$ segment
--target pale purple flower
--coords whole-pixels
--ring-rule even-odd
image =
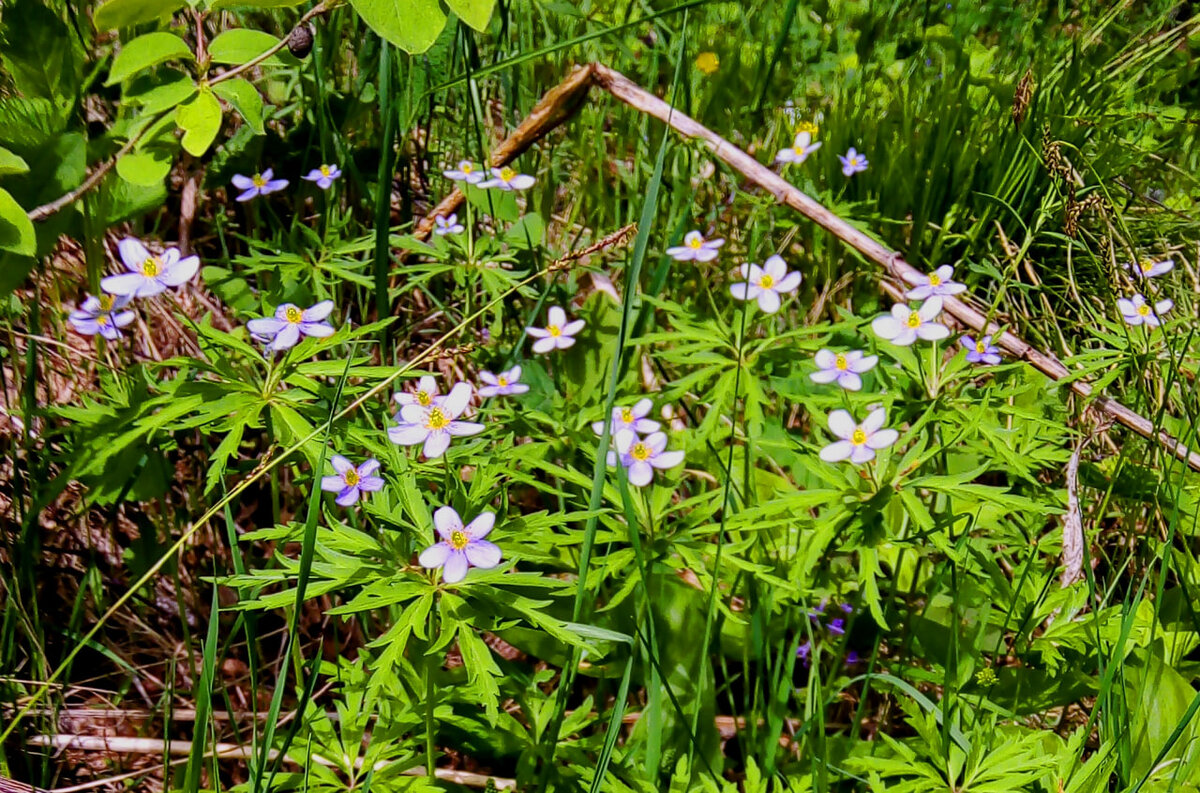
[[[484,179],[485,173],[481,170],[476,168],[474,164],[469,160],[461,160],[453,170],[447,170],[443,172],[446,177],[455,181],[463,181],[472,185],[477,184]]]
[[[879,315],[872,323],[873,330],[880,337],[902,347],[911,345],[919,338],[925,340],[937,340],[945,338],[951,334],[948,328],[933,321],[941,312],[944,300],[939,296],[934,296],[925,301],[918,309],[912,309],[905,304],[895,304],[890,314]]]
[[[84,335],[99,335],[106,339],[115,340],[122,335],[120,329],[135,321],[134,311],[121,311],[132,299],[127,296],[115,296],[106,294],[99,296],[88,295],[78,308],[68,316],[68,320],[77,333]]]
[[[1173,302],[1170,298],[1161,300],[1151,306],[1141,294],[1135,294],[1132,299],[1121,298],[1117,300],[1118,306],[1126,322],[1132,326],[1144,325],[1153,328],[1161,325],[1161,316],[1173,308]]]
[[[464,226],[457,222],[457,217],[456,213],[452,213],[448,216],[438,215],[435,218],[436,227],[434,231],[436,235],[442,236],[461,233],[465,230]]]
[[[801,659],[806,667],[810,661],[811,645],[807,640],[797,647],[796,656]]]
[[[820,148],[822,142],[812,142],[812,133],[807,130],[800,130],[795,136],[792,147],[783,149],[777,153],[776,161],[780,163],[803,163],[808,155]]]
[[[273,317],[259,318],[247,321],[247,330],[258,340],[266,344],[268,349],[279,351],[289,349],[299,342],[302,336],[309,337],[323,338],[330,336],[335,332],[333,327],[324,321],[332,311],[334,302],[327,300],[318,303],[307,309],[302,309],[293,304],[287,303],[278,306]]]
[[[482,397],[508,396],[526,393],[529,389],[528,385],[519,382],[522,373],[522,369],[519,365],[495,375],[486,370],[479,373],[480,380],[487,384],[478,389],[478,394]]]
[[[321,477],[321,490],[338,493],[336,503],[341,506],[350,506],[357,502],[363,493],[379,491],[384,487],[384,480],[376,474],[381,464],[375,459],[369,459],[357,467],[348,459],[340,455],[332,455],[330,463],[338,475]]]
[[[256,173],[251,178],[237,173],[232,178],[233,185],[244,192],[235,197],[240,203],[281,190],[287,187],[289,183],[287,179],[273,179],[273,169],[269,168],[261,173]]]
[[[455,385],[441,402],[428,405],[409,404],[402,407],[399,416],[400,425],[388,429],[388,436],[395,444],[407,446],[423,444],[423,454],[428,459],[434,459],[445,453],[453,437],[474,435],[485,430],[485,425],[457,420],[467,407],[472,395],[472,386],[464,381]]]
[[[967,350],[966,359],[972,363],[983,363],[993,365],[1001,363],[1000,349],[992,344],[992,335],[986,335],[977,340],[965,335],[960,339],[960,344]]]
[[[643,398],[631,407],[614,407],[612,411],[610,429],[610,435],[614,437],[623,430],[628,430],[640,434],[646,434],[658,431],[660,427],[659,422],[646,418],[652,409],[652,401],[648,398]],[[598,435],[602,435],[604,428],[604,421],[596,421],[591,425],[594,432]]]
[[[546,353],[556,349],[565,349],[571,347],[576,341],[574,336],[580,332],[585,324],[584,320],[575,320],[568,322],[564,310],[556,305],[548,310],[548,325],[544,328],[526,327],[527,334],[536,339],[532,347],[534,353]]]
[[[842,353],[835,353],[827,349],[820,349],[814,357],[818,370],[809,374],[811,380],[823,384],[835,382],[844,389],[857,392],[862,386],[861,374],[871,370],[878,363],[878,357],[874,355],[866,355],[861,351],[855,350]]]
[[[199,258],[195,255],[182,258],[178,248],[169,248],[159,256],[152,255],[140,241],[130,236],[118,242],[118,249],[124,264],[129,272],[104,278],[101,282],[102,289],[111,294],[133,298],[154,296],[170,288],[181,286],[195,275],[199,267]]]
[[[853,147],[851,147],[845,156],[837,155],[842,165],[842,172],[844,176],[851,177],[855,174],[866,170],[869,164],[867,158]]]
[[[616,454],[609,452],[608,459],[610,465],[615,464],[618,455],[622,465],[626,468],[629,482],[637,487],[644,487],[652,482],[654,469],[669,469],[680,465],[684,460],[684,453],[680,451],[666,451],[667,437],[663,432],[655,432],[643,439],[639,439],[637,434],[630,430],[622,430],[615,435]]]
[[[323,164],[317,168],[313,169],[306,175],[302,178],[308,181],[315,182],[320,189],[325,190],[329,189],[332,185],[342,174],[341,169],[336,165],[331,165]]]
[[[410,405],[417,405],[423,407],[434,405],[440,405],[446,397],[440,395],[435,379],[428,374],[419,379],[415,390],[411,392],[404,391],[398,392],[394,395],[395,402],[401,406]]]
[[[760,309],[766,313],[776,313],[782,305],[780,295],[795,291],[801,283],[802,277],[798,271],[789,273],[783,259],[777,255],[771,255],[761,269],[757,264],[745,263],[739,269],[740,274],[747,281],[731,285],[730,290],[733,297],[739,300],[748,300],[756,298]]]
[[[819,455],[822,460],[828,462],[837,462],[848,459],[856,465],[872,460],[877,450],[889,447],[898,440],[899,434],[896,430],[882,428],[886,421],[886,410],[881,407],[872,410],[860,425],[856,422],[848,411],[840,409],[832,411],[828,418],[828,426],[831,433],[839,440],[823,448]]]
[[[419,565],[428,569],[442,568],[442,580],[446,583],[457,583],[465,577],[470,567],[488,569],[496,567],[503,557],[500,547],[484,539],[494,527],[495,515],[488,511],[482,512],[465,527],[458,514],[452,507],[444,506],[434,512],[434,523],[440,541],[422,551],[418,558]]]
[[[683,245],[666,248],[666,253],[677,261],[690,261],[707,262],[716,258],[720,247],[724,244],[725,240],[721,238],[705,240],[699,231],[694,230],[685,234]]]
[[[482,189],[497,188],[505,191],[524,190],[532,186],[536,182],[535,177],[519,173],[511,167],[506,166],[501,168],[491,168],[492,178],[477,185]]]
[[[1157,261],[1147,258],[1136,265],[1127,263],[1126,268],[1130,270],[1135,274],[1143,278],[1150,278],[1165,274],[1173,269],[1174,263],[1172,259],[1168,259]]]
[[[967,287],[963,284],[951,280],[954,270],[952,265],[942,265],[929,275],[917,274],[909,276],[908,280],[915,285],[904,295],[911,300],[923,300],[932,296],[951,296],[965,291]]]

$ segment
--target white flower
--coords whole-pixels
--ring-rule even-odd
[[[851,414],[845,410],[834,410],[829,414],[828,423],[829,431],[839,440],[823,448],[818,456],[826,462],[836,462],[848,459],[855,464],[861,464],[874,458],[876,450],[888,448],[898,440],[899,434],[895,429],[883,429],[886,419],[886,410],[881,407],[872,410],[861,424],[857,424]]]
[[[667,469],[677,466],[683,462],[685,454],[681,451],[665,451],[667,436],[661,432],[656,432],[643,439],[639,439],[636,433],[630,430],[621,430],[615,437],[616,450],[622,464],[627,470],[629,482],[640,488],[652,483],[654,468]],[[609,452],[609,465],[614,464],[616,455]]]
[[[652,402],[649,398],[643,398],[632,407],[614,407],[611,416],[610,434],[614,439],[621,430],[628,430],[640,434],[653,433],[660,428],[660,423],[645,417],[651,412]],[[604,428],[604,421],[596,421],[591,425],[594,432],[598,435],[602,435]]]
[[[418,405],[424,407],[441,404],[446,396],[439,396],[439,391],[435,379],[428,374],[419,379],[416,390],[412,392],[402,391],[395,394],[394,399],[400,406],[411,405]]]
[[[535,177],[519,173],[512,168],[506,166],[502,168],[491,168],[493,178],[483,182],[478,185],[481,189],[496,188],[506,191],[523,190],[532,186],[536,182]]]
[[[803,163],[808,155],[820,148],[822,142],[812,142],[812,133],[806,130],[801,130],[795,135],[793,146],[779,151],[776,158],[777,163]]]
[[[324,320],[330,315],[334,305],[332,301],[326,299],[304,310],[289,302],[278,306],[273,317],[253,319],[247,322],[247,328],[251,335],[268,346],[268,349],[279,351],[288,349],[296,345],[302,337],[327,338],[335,332],[334,328]]]
[[[706,262],[715,259],[718,254],[718,250],[724,243],[724,239],[719,238],[711,240],[705,240],[699,231],[694,230],[687,233],[684,238],[683,245],[668,248],[665,252],[677,261],[693,261]]]
[[[114,340],[121,337],[121,329],[132,323],[136,317],[133,311],[123,310],[131,301],[130,297],[105,294],[100,296],[88,295],[78,309],[69,315],[68,321],[77,332],[84,335],[100,335],[104,338]]]
[[[746,282],[733,284],[730,289],[734,298],[741,300],[757,299],[760,309],[766,313],[775,313],[781,306],[780,294],[794,292],[801,283],[802,277],[799,272],[789,273],[781,256],[773,255],[765,263],[763,267],[749,263],[741,265],[739,271]]]
[[[460,233],[464,231],[464,226],[457,222],[457,217],[456,213],[452,213],[448,216],[437,215],[435,218],[436,227],[434,233],[440,236]]]
[[[1157,261],[1148,258],[1142,260],[1139,264],[1135,265],[1131,263],[1126,265],[1127,269],[1131,270],[1134,274],[1144,278],[1150,278],[1165,274],[1173,269],[1174,263],[1172,259],[1168,259]]]
[[[880,337],[900,346],[912,345],[918,338],[926,340],[937,340],[945,338],[950,335],[949,329],[933,321],[941,312],[943,302],[941,296],[934,296],[925,301],[918,309],[914,310],[905,304],[895,304],[890,314],[878,316],[872,323],[873,330]]]
[[[457,169],[444,171],[444,176],[455,181],[463,181],[469,184],[476,184],[483,180],[485,175],[481,170],[476,169],[473,163],[469,160],[463,160],[458,162]]]
[[[559,306],[552,306],[548,312],[548,323],[546,328],[526,327],[526,333],[536,339],[532,347],[533,353],[546,353],[556,349],[565,349],[571,347],[575,342],[574,336],[579,333],[585,324],[583,320],[576,320],[568,322],[565,312]]]
[[[461,382],[456,384],[440,403],[423,406],[416,404],[405,405],[400,412],[400,425],[388,429],[388,436],[395,444],[409,446],[423,443],[423,453],[427,459],[439,458],[450,445],[452,437],[473,435],[485,430],[482,424],[460,421],[456,420],[466,408],[472,394],[472,386],[467,383]]]
[[[119,241],[118,247],[121,258],[129,272],[104,278],[101,282],[102,289],[111,294],[133,298],[155,296],[170,287],[180,287],[195,275],[199,267],[199,259],[195,255],[182,258],[178,248],[169,248],[160,256],[153,256],[140,241],[130,237]]]
[[[1131,300],[1122,298],[1118,299],[1118,306],[1126,322],[1132,326],[1144,325],[1148,327],[1158,327],[1161,323],[1161,316],[1173,308],[1173,302],[1170,298],[1161,300],[1151,306],[1141,294],[1135,294]]]
[[[961,293],[967,289],[965,285],[951,280],[954,270],[952,265],[942,265],[928,275],[917,274],[908,277],[911,283],[916,285],[906,293],[906,297],[911,300],[923,300],[932,296],[949,296]]]
[[[497,376],[488,371],[480,371],[479,378],[488,385],[478,388],[478,394],[482,397],[508,396],[529,392],[529,386],[519,382],[523,369],[519,366],[515,366],[507,371],[502,371]]]
[[[810,374],[810,379],[817,383],[826,384],[836,381],[843,389],[857,392],[862,386],[861,374],[871,370],[877,363],[879,357],[872,355],[864,355],[862,351],[855,350],[836,354],[827,349],[822,349],[815,355],[815,363],[819,367],[817,371]]]

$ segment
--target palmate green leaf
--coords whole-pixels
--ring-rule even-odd
[[[235,78],[214,85],[212,89],[213,93],[230,104],[242,117],[257,135],[264,134],[263,115],[263,100],[257,89],[249,81],[239,78]]]
[[[351,5],[367,25],[388,42],[409,53],[423,53],[431,47],[445,26],[446,18],[437,0],[351,0]]]
[[[93,22],[97,30],[101,31],[129,27],[166,18],[185,5],[184,0],[108,0],[97,8],[93,16]]]
[[[105,85],[109,86],[122,82],[137,73],[169,60],[194,60],[193,54],[185,41],[177,35],[166,32],[154,32],[140,36],[125,44],[114,59]]]
[[[0,188],[0,250],[31,257],[36,254],[37,242],[34,228],[25,211],[6,190]]]

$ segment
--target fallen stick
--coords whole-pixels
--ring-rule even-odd
[[[639,86],[620,73],[601,64],[593,63],[576,68],[566,79],[546,93],[527,118],[493,152],[489,163],[494,167],[503,166],[573,115],[590,86],[598,86],[634,109],[661,120],[683,136],[704,142],[717,158],[775,197],[778,202],[793,208],[881,267],[900,284],[911,283],[914,277],[922,274],[896,253],[848,223],[744,151]],[[1010,331],[1003,331],[978,310],[956,297],[945,297],[944,308],[956,321],[980,334],[992,334],[994,343],[1055,381],[1063,381],[1076,375],[1052,354],[1038,350]],[[1146,418],[1104,394],[1095,392],[1090,384],[1076,377],[1067,383],[1070,389],[1090,402],[1092,406],[1143,437],[1160,444],[1195,470],[1200,472],[1200,455]],[[455,189],[416,226],[415,237],[426,238],[435,225],[434,217],[457,211],[465,198],[461,190]],[[894,296],[898,293],[897,285],[884,280],[880,287]]]

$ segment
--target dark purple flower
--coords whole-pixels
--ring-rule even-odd
[[[828,626],[828,629],[831,634],[838,635],[842,635],[845,633],[844,620],[843,618],[838,618],[831,621]]]

